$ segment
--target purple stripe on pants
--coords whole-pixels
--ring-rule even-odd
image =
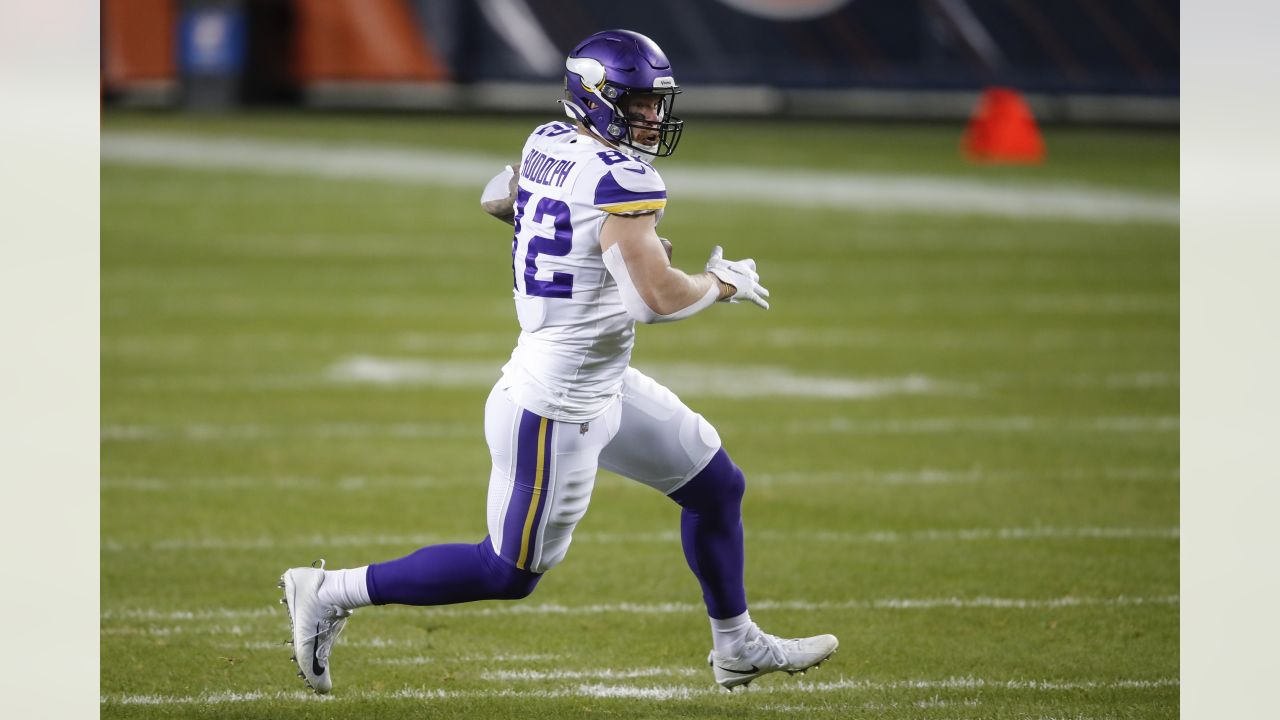
[[[533,564],[535,544],[544,511],[552,494],[552,480],[551,471],[554,442],[554,434],[555,422],[547,418],[543,450],[542,485],[536,498],[537,506],[529,531],[528,542],[528,552],[525,565],[520,569],[529,570]]]
[[[537,472],[539,429],[545,419],[527,410],[522,411],[517,438],[515,477],[513,479],[513,488],[503,522],[503,537],[500,555],[518,567],[524,529],[531,503],[540,501],[542,494],[533,495]],[[534,552],[530,546],[525,559],[527,565]],[[536,523],[531,531],[536,535]]]

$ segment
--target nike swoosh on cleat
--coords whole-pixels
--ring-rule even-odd
[[[760,672],[759,671],[759,667],[752,665],[750,670],[744,671],[736,670],[722,666],[716,666],[720,669],[729,672],[742,675],[746,675]]]
[[[317,652],[318,652],[319,642],[313,642],[312,673],[318,677],[324,674],[326,668],[319,664]],[[323,623],[317,623],[317,639],[323,629]]]

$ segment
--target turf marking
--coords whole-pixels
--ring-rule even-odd
[[[1075,184],[1003,184],[970,179],[867,173],[814,172],[800,169],[736,167],[673,167],[662,170],[668,186],[683,198],[777,206],[846,208],[867,212],[909,212],[936,215],[987,215],[1011,218],[1061,218],[1092,222],[1179,222],[1179,204],[1176,197]],[[368,180],[461,187],[477,190],[510,159],[434,149],[235,138],[211,138],[184,134],[108,131],[101,134],[101,161],[109,163],[204,169],[232,170],[350,180]]]
[[[1098,432],[1109,433],[1178,432],[1180,425],[1179,416],[1124,416],[1052,419],[1023,416],[1006,416],[1002,417],[941,417],[894,420],[869,420],[858,418],[836,417],[820,420],[787,421],[783,426],[788,434],[835,434],[898,435],[950,433],[963,431],[996,434],[1027,432]],[[751,431],[754,426],[743,426],[742,431]],[[771,431],[768,427],[759,431]]]
[[[242,476],[181,478],[135,477],[103,477],[100,482],[100,489],[146,492],[230,491],[271,488],[289,490],[307,489],[312,490],[335,490],[351,492],[388,488],[395,489],[417,489],[466,485],[474,485],[474,478],[461,476],[446,478],[427,476],[377,477],[354,475],[339,478]]]
[[[1176,372],[1153,370],[1124,373],[1115,373],[1098,376],[1086,374],[1073,375],[1064,383],[1073,387],[1103,387],[1109,389],[1122,389],[1129,390],[1167,388],[1175,388],[1180,386],[1180,375]]]
[[[479,676],[482,680],[499,682],[518,681],[575,680],[605,680],[630,679],[678,675],[683,676],[692,676],[706,672],[696,667],[651,667],[626,670],[618,670],[607,668],[588,670],[551,670],[545,671],[528,669],[505,671],[486,671]]]
[[[1068,597],[1052,599],[992,598],[894,598],[874,600],[853,600],[837,602],[785,601],[758,601],[750,603],[753,610],[822,611],[853,610],[999,609],[1004,610],[1072,608],[1077,607],[1109,607],[1147,605],[1178,605],[1178,596],[1138,597],[1121,596],[1113,598],[1094,598]],[[577,606],[550,604],[526,605],[517,604],[486,607],[436,607],[429,610],[434,615],[459,616],[552,615],[580,615],[617,613],[640,614],[673,614],[692,613],[706,610],[702,605],[694,603],[658,603],[652,604],[617,603]]]
[[[177,551],[210,550],[215,551],[238,550],[247,551],[268,549],[287,546],[316,548],[327,547],[371,546],[378,547],[409,545],[419,546],[456,541],[456,536],[424,534],[402,535],[342,535],[326,536],[317,534],[286,539],[261,536],[254,538],[178,538],[157,540],[152,542],[131,543],[107,539],[101,541],[101,550],[110,552]]]
[[[998,434],[1047,432],[1115,433],[1168,433],[1180,430],[1179,416],[1111,416],[1072,418],[1038,418],[1030,416],[959,417],[933,417],[892,420],[873,420],[837,416],[819,420],[789,420],[779,425],[763,422],[745,424],[719,423],[720,429],[741,433],[777,435],[779,431],[794,435],[840,434],[845,435],[906,435],[966,432]],[[277,426],[252,424],[228,425],[205,423],[177,426],[111,424],[100,427],[100,439],[105,442],[173,441],[224,442],[274,440],[284,438],[334,439],[448,439],[477,436],[475,423],[351,423]]]
[[[833,531],[817,531],[806,533],[799,539],[816,542],[884,543],[927,541],[945,542],[998,540],[1075,539],[1177,540],[1180,536],[1180,528],[1082,527],[1016,527],[1010,528],[928,529],[902,532],[896,531],[879,531],[860,533]],[[751,536],[763,539],[791,539],[791,533],[763,530],[753,531]]]
[[[1177,527],[1155,528],[1108,527],[1059,527],[1038,526],[1032,527],[945,529],[923,529],[912,531],[878,531],[858,532],[836,531],[780,531],[754,527],[750,534],[753,539],[802,542],[885,543],[919,542],[1014,541],[1043,539],[1178,540],[1181,532]],[[679,542],[679,533],[675,531],[662,531],[647,533],[584,532],[574,534],[581,542],[606,543]]]
[[[1098,468],[1068,468],[1049,472],[1024,470],[971,468],[958,470],[937,468],[856,471],[752,472],[747,479],[751,486],[797,486],[858,483],[894,486],[927,486],[992,482],[1059,480],[1082,481],[1178,481],[1181,474],[1178,467],[1110,466]],[[419,489],[475,485],[475,477],[460,475],[446,477],[426,476],[376,476],[354,475],[335,478],[303,477],[261,476],[227,476],[172,478],[150,477],[104,477],[99,481],[102,490],[154,493],[205,491],[216,492],[271,488],[285,490],[332,490],[356,492],[374,489]],[[625,479],[605,475],[601,482],[628,483]]]
[[[737,367],[685,363],[650,365],[640,369],[656,377],[661,377],[663,383],[679,394],[706,397],[750,397],[777,396],[837,400],[876,398],[892,395],[937,393],[950,389],[949,385],[918,374],[894,378],[858,378],[801,375],[782,367]],[[329,367],[325,376],[332,382],[342,384],[369,384],[387,386],[490,386],[496,378],[490,368],[470,361],[453,361],[395,358],[358,355],[341,359]]]
[[[1076,327],[1027,331],[981,330],[878,330],[843,328],[788,328],[760,329],[752,338],[753,343],[767,347],[793,349],[799,346],[825,348],[914,348],[940,350],[1007,350],[1052,352],[1068,349],[1157,341],[1168,338],[1176,347],[1177,329],[1142,328],[1124,331]],[[443,333],[348,334],[319,336],[284,333],[155,336],[149,335],[116,336],[102,339],[102,352],[109,355],[181,357],[228,351],[293,354],[304,351],[315,354],[388,347],[398,351],[427,353],[444,348],[456,351],[505,353],[510,351],[514,338],[507,332],[459,334],[455,339]],[[719,328],[709,328],[695,336],[674,338],[658,334],[645,339],[646,344],[716,348],[739,338],[736,334]],[[1177,374],[1163,369],[1106,375],[1104,383],[1118,387],[1160,386],[1177,383]],[[1090,385],[1104,380],[1085,374],[1076,374],[1076,381]]]
[[[1114,466],[1097,468],[1072,468],[1052,471],[1006,470],[975,468],[959,470],[927,468],[922,469],[887,471],[864,471],[858,472],[838,471],[767,473],[752,473],[748,475],[748,486],[773,486],[843,484],[861,483],[894,486],[923,486],[993,482],[1058,480],[1155,481],[1175,481],[1179,479],[1179,469],[1145,466]]]
[[[1029,477],[1027,473],[988,471],[979,469],[961,470],[927,469],[892,471],[753,473],[748,475],[748,486],[779,486],[860,483],[895,486],[904,485],[939,485],[1013,479]]]
[[[766,600],[751,602],[752,609],[803,611],[873,610],[990,609],[1005,610],[1085,608],[1090,607],[1173,606],[1181,604],[1178,595],[1148,596],[1021,598],[972,597],[854,599],[842,601]],[[425,608],[382,608],[383,613],[405,615],[484,616],[507,615],[593,615],[617,613],[659,615],[699,612],[706,610],[702,604],[678,602],[658,603],[624,603],[565,605],[554,603],[503,604],[488,606],[444,606]],[[158,621],[204,623],[232,620],[270,619],[283,621],[285,617],[282,610],[273,605],[261,607],[239,608],[212,608],[190,611],[166,611],[144,608],[123,608],[103,611],[100,616],[102,622]],[[147,629],[125,626],[102,628],[104,634],[166,634],[182,631],[183,625],[150,627],[158,631],[151,633]],[[237,634],[250,634],[249,630],[240,626],[213,625],[217,630]]]
[[[758,540],[792,541],[813,543],[820,542],[887,544],[910,542],[941,542],[1055,540],[1177,540],[1180,536],[1179,528],[1083,527],[1013,527],[1009,528],[924,529],[912,531],[879,531],[857,532],[833,531],[782,531],[757,528],[752,530],[751,537]],[[442,534],[374,535],[316,535],[288,537],[220,538],[216,537],[174,538],[137,542],[103,539],[100,548],[105,552],[165,552],[202,550],[215,551],[239,550],[248,551],[293,547],[298,548],[416,546],[459,541],[458,536]],[[679,533],[675,531],[620,533],[582,531],[574,535],[582,543],[618,544],[679,542]]]
[[[918,373],[897,377],[867,378],[802,375],[786,368],[765,366],[719,367],[694,364],[648,364],[642,369],[680,394],[701,397],[749,397],[790,396],[820,399],[863,399],[902,394],[977,394],[985,384],[1016,385],[1029,380],[1006,374],[986,374],[980,384],[972,381],[939,380]],[[115,388],[138,392],[168,392],[187,390],[214,393],[229,393],[264,390],[277,391],[311,390],[335,386],[488,388],[498,376],[489,359],[471,360],[403,359],[356,355],[335,362],[323,374],[231,375],[183,375],[171,377],[135,377],[118,380]],[[1178,374],[1160,371],[1145,371],[1135,373],[1104,375],[1081,374],[1035,380],[1063,387],[1116,390],[1154,390],[1178,387]]]
[[[411,647],[417,642],[402,638],[382,638],[375,634],[374,637],[349,639],[350,638],[342,638],[342,647],[374,648],[393,647]],[[237,643],[235,647],[240,647],[244,650],[278,650],[289,647],[287,643],[280,641],[247,641],[242,643]],[[279,610],[266,615],[273,615],[279,618]],[[485,660],[494,660],[494,657],[485,657]]]
[[[204,335],[117,335],[101,340],[102,353],[135,356],[153,359],[157,356],[171,356],[206,355],[212,351],[252,351],[256,353],[277,352],[290,354],[302,351],[329,354],[347,347],[355,348],[388,345],[402,351],[423,352],[447,348],[453,351],[483,352],[492,351],[510,351],[514,339],[510,332],[494,332],[445,333],[407,332],[376,334],[343,332],[340,336],[328,333],[322,335],[282,332],[239,333]]]
[[[259,636],[263,633],[258,629],[253,629],[238,625],[218,625],[187,626],[180,625],[168,626],[161,626],[151,625],[143,627],[124,626],[106,627],[100,628],[100,635],[164,637],[189,634],[205,634],[239,636]],[[246,619],[252,616],[245,614]]]
[[[1120,480],[1155,481],[1178,481],[1180,477],[1180,468],[1174,467],[1146,467],[1142,466],[1122,467],[1117,466],[1098,469],[1082,468],[1063,469],[1059,474],[1062,479],[1071,480],[1091,479]]]
[[[521,690],[449,690],[430,688],[403,688],[396,690],[368,690],[354,689],[327,696],[301,691],[203,693],[198,695],[102,694],[100,705],[215,705],[266,702],[358,702],[372,700],[408,700],[417,701],[502,698],[519,699],[543,699],[573,697],[609,699],[642,699],[660,701],[682,701],[711,697],[734,698],[720,688],[668,685],[640,686],[591,683],[562,688]],[[994,690],[1053,692],[1088,690],[1148,690],[1180,687],[1180,679],[1174,678],[1062,681],[1014,679],[1004,680],[965,677],[939,679],[918,679],[882,681],[841,678],[830,682],[793,682],[784,684],[756,685],[736,694],[765,695],[801,693],[827,693],[843,691],[879,692],[909,690],[959,691]]]
[[[798,689],[815,692],[826,692],[834,690],[855,689],[896,690],[900,689],[959,690],[993,689],[1063,691],[1101,689],[1154,689],[1180,686],[1180,680],[1176,678],[1138,679],[1066,681],[1050,680],[992,680],[970,677],[953,677],[940,680],[913,680],[881,682],[842,678],[834,681],[814,682],[801,681],[797,683]]]
[[[548,661],[560,659],[565,656],[559,654],[539,653],[520,654],[516,653],[500,653],[488,655],[438,656],[433,657],[423,656],[384,658],[373,658],[366,661],[372,664],[395,666],[413,666],[443,664],[458,662],[531,662]]]
[[[461,386],[472,387],[492,385],[497,379],[497,373],[494,368],[471,361],[461,361],[391,358],[362,355],[355,355],[338,360],[326,370],[325,377],[329,382],[343,384],[368,384],[390,386]]]
[[[380,424],[358,423],[329,423],[306,426],[272,426],[253,424],[231,425],[202,423],[181,426],[127,425],[107,425],[102,427],[100,436],[103,441],[159,441],[178,440],[199,442],[218,441],[257,441],[292,437],[325,439],[404,438],[408,439],[473,437],[478,432],[474,423],[400,423]]]

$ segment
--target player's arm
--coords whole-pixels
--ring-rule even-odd
[[[637,215],[609,214],[605,220],[599,236],[604,262],[617,283],[627,312],[637,321],[651,323],[679,320],[691,316],[719,300],[737,301],[744,298],[768,309],[768,291],[759,284],[752,260],[731,262],[722,259],[719,246],[714,251],[706,272],[690,275],[670,265],[668,250],[656,233],[656,213]]]
[[[490,180],[482,193],[481,206],[490,215],[508,224],[514,225],[515,206],[519,176],[519,162],[513,166],[509,165]]]

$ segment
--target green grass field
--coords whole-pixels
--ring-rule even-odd
[[[489,462],[482,433],[483,401],[518,332],[510,300],[510,230],[480,213],[475,189],[107,162],[102,165],[101,714],[105,717],[478,717],[1169,718],[1179,713],[1178,226],[1165,223],[1100,223],[788,207],[673,199],[661,229],[675,243],[676,265],[697,271],[713,244],[757,260],[775,307],[719,306],[684,323],[640,328],[634,364],[670,386],[715,425],[749,481],[744,508],[752,616],[769,631],[786,635],[835,632],[842,648],[827,665],[803,677],[767,676],[742,693],[717,692],[705,663],[710,633],[678,542],[678,508],[660,495],[604,472],[569,556],[526,601],[433,608],[381,607],[358,611],[333,654],[334,694],[322,699],[304,692],[289,660],[287,620],[274,583],[283,569],[323,557],[335,568],[395,558],[431,542],[481,539]],[[1061,130],[1047,133],[1051,162],[1040,168],[973,168],[957,158],[958,128],[691,123],[671,167],[724,164],[744,147],[759,166],[919,174],[1177,195],[1177,134]],[[529,120],[274,115],[213,118],[106,114],[103,129],[448,149],[516,156]],[[338,371],[360,360],[416,367],[418,379],[389,385],[341,379]]]

